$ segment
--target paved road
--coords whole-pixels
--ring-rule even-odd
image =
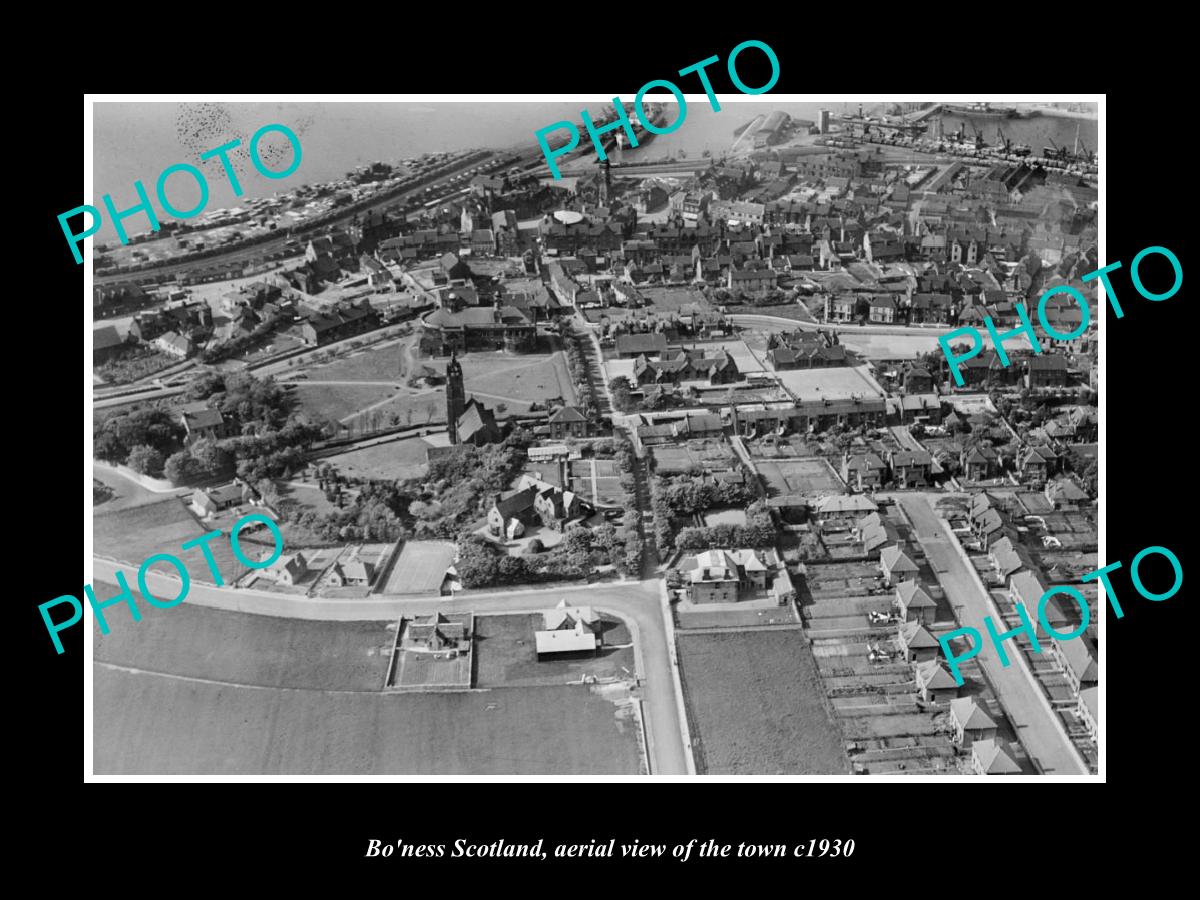
[[[378,597],[361,600],[310,598],[253,591],[228,590],[193,582],[186,602],[247,613],[318,620],[356,621],[371,620],[393,620],[402,615],[471,611],[480,614],[533,611],[552,607],[564,596],[571,598],[578,591],[578,601],[625,619],[630,624],[636,646],[644,709],[651,750],[653,775],[686,775],[687,766],[657,581],[643,581],[561,588],[489,593],[468,592],[449,600],[408,600]],[[115,569],[121,569],[136,593],[136,568],[98,558],[94,559],[93,578],[115,583]],[[146,574],[149,588],[166,599],[178,595],[179,583],[153,571]]]
[[[805,329],[825,329],[855,334],[871,335],[924,336],[936,337],[948,333],[951,329],[947,327],[899,326],[860,326],[854,323],[824,323],[813,321],[804,321],[775,316],[739,313],[728,316],[735,325],[744,325],[750,327],[768,327],[786,330]]]
[[[894,494],[916,530],[916,535],[930,560],[939,569],[938,576],[951,602],[956,608],[961,625],[977,628],[984,637],[983,649],[975,659],[979,661],[1026,749],[1048,775],[1088,775],[1087,770],[1070,743],[1057,716],[1051,710],[1041,690],[1013,656],[1021,652],[1009,644],[1010,666],[1002,667],[984,627],[984,617],[994,615],[986,591],[970,570],[957,545],[932,508],[928,495],[916,493]]]

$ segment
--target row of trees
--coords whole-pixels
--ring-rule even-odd
[[[587,358],[582,347],[582,339],[564,328],[561,332],[564,342],[568,368],[578,396],[583,414],[591,421],[598,419],[599,413],[589,372]]]
[[[743,547],[761,548],[774,546],[778,537],[771,514],[764,501],[757,501],[747,508],[747,523],[743,525],[724,524],[710,527],[686,527],[681,529],[675,540],[675,547],[680,550],[697,551],[720,548]]]
[[[621,474],[620,479],[623,495],[623,503],[625,511],[622,518],[622,528],[619,534],[624,542],[624,554],[618,566],[621,571],[635,575],[640,574],[644,551],[644,543],[641,533],[641,516],[637,494],[635,469],[637,458],[632,443],[620,432],[612,441],[614,461]]]

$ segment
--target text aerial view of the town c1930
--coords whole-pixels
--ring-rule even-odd
[[[644,126],[676,119],[672,101],[631,111],[636,147],[620,127],[603,132],[604,160],[587,135],[551,169],[534,133],[557,120],[579,123],[582,101],[111,102],[93,104],[92,184],[124,209],[169,165],[200,169],[209,186],[203,214],[105,221],[86,252],[92,288],[93,592],[115,598],[155,553],[180,557],[190,577],[186,603],[106,607],[106,631],[90,616],[94,775],[107,776],[1090,776],[1098,771],[1097,583],[1080,579],[1097,567],[1098,316],[1080,330],[1080,306],[1059,293],[1034,323],[1042,353],[1014,338],[1004,365],[991,345],[963,364],[958,386],[937,338],[963,326],[1017,328],[1018,309],[1060,284],[1097,296],[1080,278],[1098,267],[1098,104],[1074,102],[853,102],[723,96],[720,113],[690,102],[685,126],[663,135]],[[1093,625],[1075,639],[1008,640],[1006,663],[990,643],[952,675],[938,636],[991,619],[1011,629],[1056,584],[1083,592]],[[264,123],[284,124],[304,152],[287,178],[269,178],[244,149]],[[1064,595],[1045,609],[1057,632],[1071,632],[1082,610]],[[194,206],[199,187],[181,174],[169,181],[173,207]],[[258,148],[277,170],[294,150],[276,133]],[[148,584],[169,599],[182,580],[158,566]],[[623,111],[590,104],[598,128]],[[235,523],[253,513],[260,522],[229,541]],[[241,148],[222,159],[205,152],[237,139]]]

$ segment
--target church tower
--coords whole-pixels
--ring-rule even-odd
[[[458,443],[457,424],[459,418],[465,410],[465,394],[461,367],[452,351],[450,360],[446,368],[446,410],[449,438],[452,445]]]

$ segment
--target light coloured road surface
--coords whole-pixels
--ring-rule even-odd
[[[1038,684],[1034,683],[1014,657],[1021,652],[1010,642],[1006,649],[1010,659],[1009,667],[1002,667],[985,629],[984,618],[993,614],[990,603],[973,576],[953,540],[943,527],[925,494],[905,493],[894,495],[916,530],[916,536],[930,560],[938,570],[938,576],[950,600],[958,610],[960,626],[977,628],[983,637],[983,648],[976,659],[985,671],[1025,748],[1048,775],[1088,775],[1087,770],[1070,743],[1056,715],[1051,710]]]
[[[918,337],[926,336],[934,338],[952,330],[947,327],[931,327],[872,325],[861,326],[855,323],[825,323],[814,321],[795,320],[782,317],[768,315],[735,313],[728,316],[735,325],[753,328],[758,327],[773,327],[785,330],[806,329],[825,329],[855,334],[872,335],[870,334]]]
[[[488,614],[531,611],[551,608],[562,598],[620,616],[629,623],[635,640],[653,775],[687,775],[686,759],[670,665],[670,658],[660,606],[658,581],[653,581],[494,593],[469,593],[450,600],[418,600],[376,597],[365,600],[312,598],[252,591],[227,590],[193,581],[185,603],[271,616],[338,621],[394,620],[401,615],[422,615],[437,611]],[[93,562],[93,577],[115,584],[115,570],[121,569],[136,595],[137,568],[97,558]],[[170,598],[179,594],[179,582],[153,570],[147,573],[148,588],[162,598]]]

